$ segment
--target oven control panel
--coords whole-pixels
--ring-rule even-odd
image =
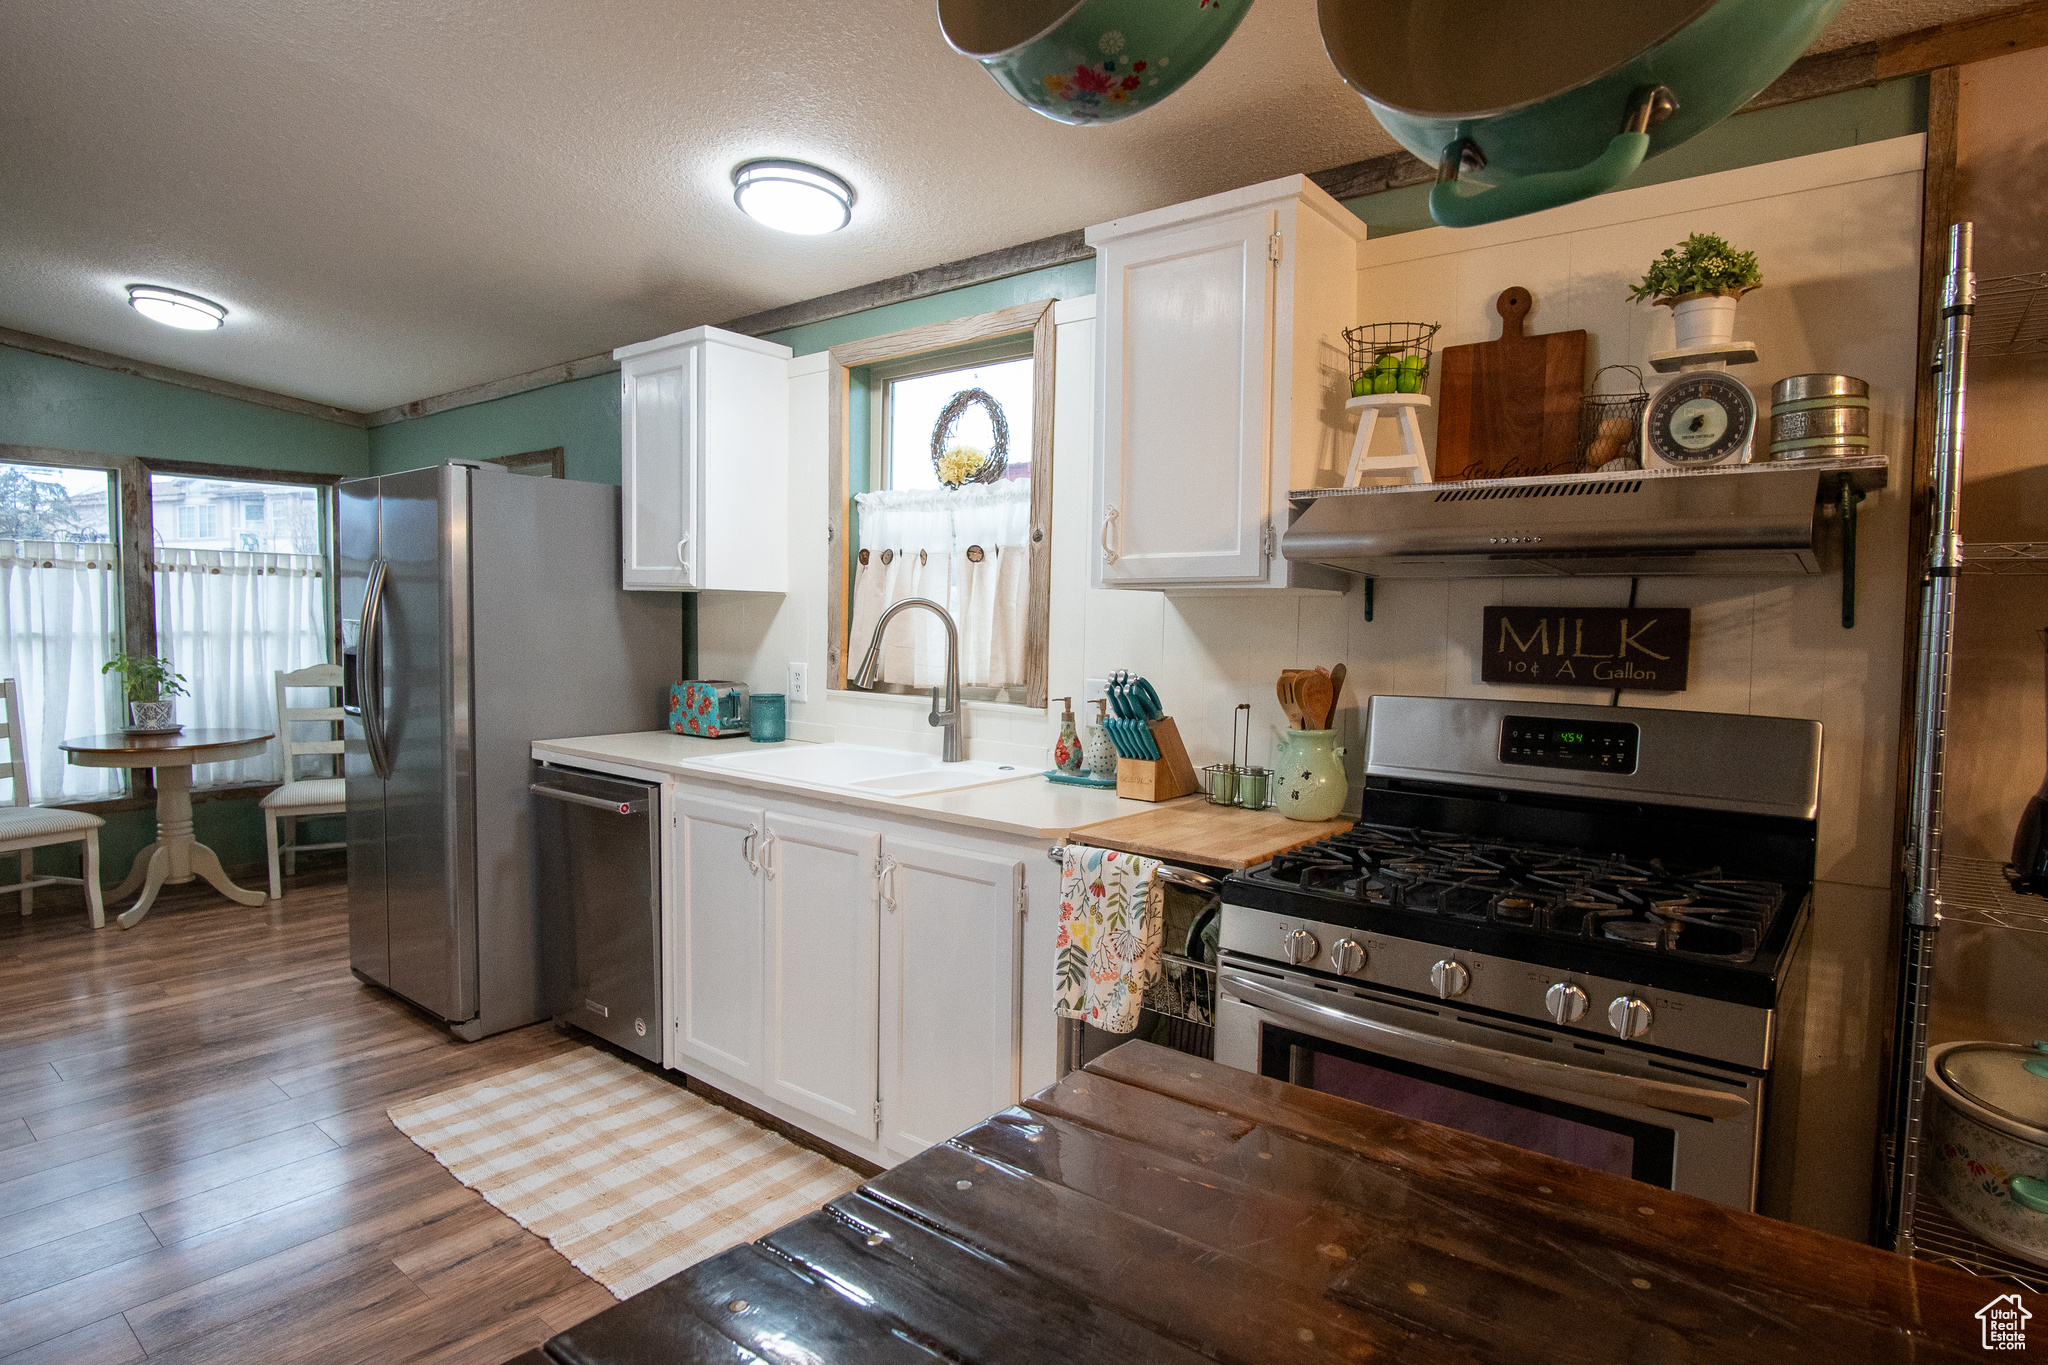
[[[1501,762],[1516,765],[1632,774],[1636,771],[1640,733],[1638,725],[1622,722],[1571,720],[1509,715],[1501,721],[1498,755]]]

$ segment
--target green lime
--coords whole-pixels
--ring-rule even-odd
[[[1374,365],[1374,371],[1395,371],[1399,367],[1400,361],[1399,357],[1391,353],[1379,355]]]
[[[1386,370],[1376,370],[1372,378],[1372,392],[1376,394],[1390,394],[1397,391],[1398,375],[1391,369]]]
[[[1397,391],[1404,393],[1416,393],[1422,390],[1427,364],[1421,356],[1411,356],[1402,361],[1397,374]]]
[[[1371,392],[1372,376],[1368,373],[1362,373],[1353,379],[1350,392],[1353,397],[1364,396]]]

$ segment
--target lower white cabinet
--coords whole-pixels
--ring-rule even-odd
[[[1019,1100],[1018,908],[1022,887],[1022,863],[891,836],[883,853],[880,981],[881,1145],[894,1158],[907,1159]]]
[[[860,1024],[875,1017],[877,1006],[876,868],[881,842],[879,834],[787,812],[764,812],[763,889],[765,900],[764,1090],[771,1096],[819,1119],[871,1138],[875,1132],[876,1031]]]
[[[681,780],[672,788],[671,867],[667,908],[673,1064],[709,1084],[879,1164],[894,1164],[1018,1101],[1022,1082],[1020,976],[1026,852],[856,811],[750,800],[746,793]]]

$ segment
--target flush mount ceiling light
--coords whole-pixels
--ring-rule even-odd
[[[733,172],[734,198],[739,208],[749,216],[771,228],[795,234],[816,235],[836,231],[850,223],[853,189],[843,178],[816,166],[793,160],[761,159],[744,163]]]
[[[151,285],[134,284],[126,287],[130,304],[139,313],[157,323],[186,330],[213,330],[222,326],[227,315],[226,307],[205,298],[177,290]]]

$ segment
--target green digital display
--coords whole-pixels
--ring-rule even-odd
[[[1574,731],[1561,731],[1556,732],[1556,739],[1561,742],[1570,744],[1583,743],[1586,737],[1584,732]]]
[[[1589,721],[1576,723],[1530,716],[1508,716],[1502,721],[1498,758],[1507,764],[1605,772],[1626,775],[1636,772],[1639,731],[1635,725],[1623,722]]]

